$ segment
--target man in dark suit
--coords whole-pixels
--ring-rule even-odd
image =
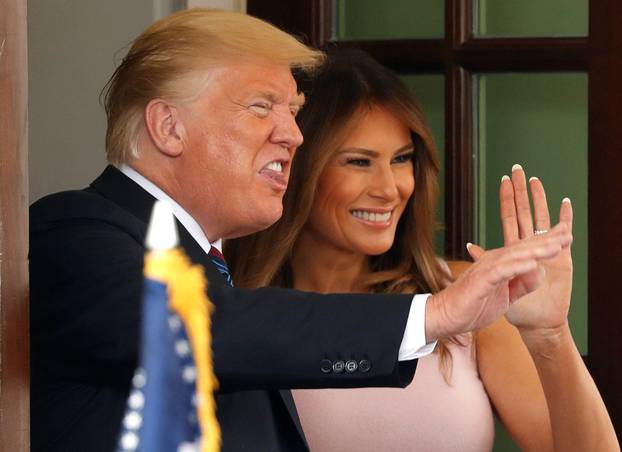
[[[291,74],[291,68],[313,68],[323,56],[262,21],[238,14],[197,10],[182,12],[153,25],[138,38],[109,83],[106,97],[108,159],[113,163],[86,190],[54,194],[32,205],[30,262],[31,280],[32,443],[33,451],[76,450],[105,451],[114,450],[137,357],[144,242],[149,213],[156,198],[170,201],[179,224],[181,245],[194,262],[203,265],[209,282],[209,295],[216,307],[213,319],[214,368],[221,386],[217,395],[218,415],[223,431],[223,450],[307,450],[288,388],[305,388],[408,385],[414,374],[417,357],[431,351],[435,339],[478,328],[496,319],[521,292],[508,289],[508,281],[530,271],[537,260],[554,255],[571,237],[562,230],[484,254],[463,279],[436,295],[320,295],[275,289],[247,290],[231,288],[207,256],[212,247],[219,248],[221,238],[237,237],[267,227],[280,217],[291,159],[302,138],[293,116],[303,103]]]

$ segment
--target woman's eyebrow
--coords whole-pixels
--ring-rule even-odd
[[[394,154],[397,154],[406,151],[414,150],[415,146],[414,147],[414,143],[410,142],[412,143],[406,144],[408,145],[403,146],[395,151]]]
[[[380,154],[376,151],[370,149],[354,147],[340,149],[339,154],[350,152],[354,152],[362,154],[371,157],[376,157]]]
[[[339,153],[354,152],[360,153],[367,156],[372,157],[377,157],[379,154],[379,152],[370,149],[355,147],[351,147],[349,148],[345,148],[339,151]],[[397,149],[393,154],[398,154],[410,150],[414,150],[414,143],[409,143]]]

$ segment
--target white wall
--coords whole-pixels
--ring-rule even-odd
[[[29,161],[31,202],[48,193],[71,188],[84,188],[106,165],[104,149],[105,131],[105,117],[103,108],[99,104],[99,94],[124,52],[124,48],[159,14],[166,14],[169,0],[28,0],[29,93]]]
[[[47,194],[62,190],[86,187],[105,167],[105,113],[99,102],[99,94],[133,39],[155,19],[185,7],[205,7],[234,10],[245,12],[247,0],[28,0],[29,96],[29,147],[30,203]]]
[[[187,4],[188,8],[198,7],[218,9],[241,12],[246,13],[246,0],[187,0]]]

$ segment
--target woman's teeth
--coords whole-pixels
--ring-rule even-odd
[[[282,172],[283,170],[282,164],[279,162],[270,162],[266,167],[267,169],[279,172]]]
[[[391,216],[391,212],[381,213],[375,213],[366,211],[356,210],[351,212],[352,215],[363,220],[373,222],[388,222]]]

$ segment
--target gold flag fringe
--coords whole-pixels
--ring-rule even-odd
[[[196,382],[197,394],[198,416],[202,434],[201,452],[216,452],[220,450],[221,438],[220,428],[216,416],[216,407],[213,393],[219,385],[213,370],[211,327],[211,314],[215,308],[207,296],[207,282],[202,267],[198,265],[192,265],[188,257],[179,249],[165,251],[153,251],[146,254],[144,272],[147,278],[157,280],[167,285],[169,297],[169,307],[179,315],[183,322],[190,340],[195,364],[197,369],[197,377]]]

